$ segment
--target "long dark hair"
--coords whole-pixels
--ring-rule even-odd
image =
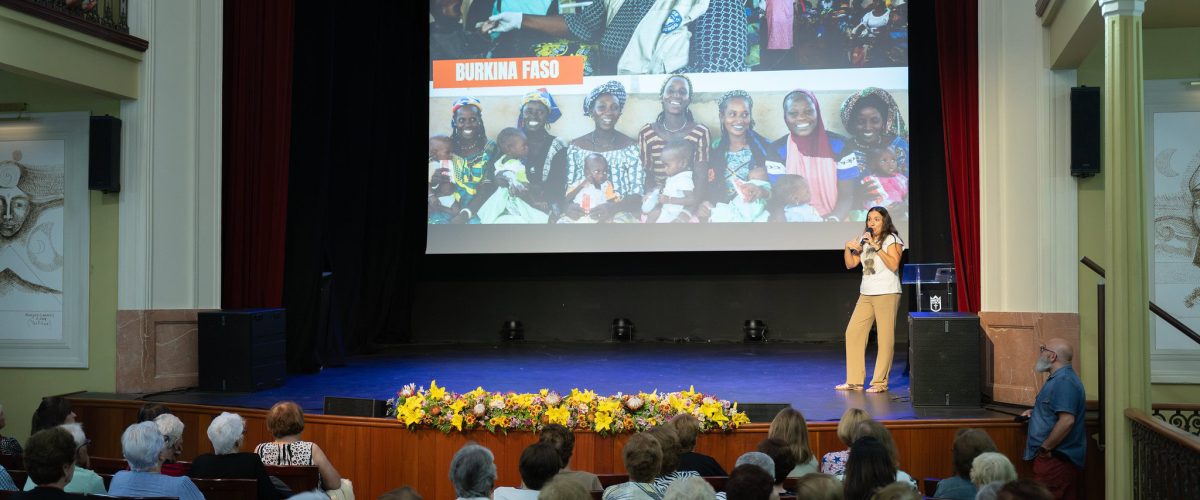
[[[893,222],[887,209],[881,206],[874,206],[868,210],[867,216],[868,218],[871,212],[878,212],[883,217],[883,229],[882,234],[876,235],[881,241],[889,235],[894,235],[899,237],[900,235]],[[864,231],[866,231],[870,228],[864,222]]]
[[[43,398],[37,409],[35,411],[32,418],[31,433],[35,433],[41,430],[57,426],[63,424],[68,416],[72,413],[72,406],[70,402],[64,398],[54,396]]]
[[[843,481],[845,500],[865,500],[870,499],[876,489],[888,485],[896,480],[897,469],[893,462],[887,449],[880,441],[872,437],[864,437],[857,440],[851,447]]]

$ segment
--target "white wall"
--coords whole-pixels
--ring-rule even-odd
[[[992,312],[1077,312],[1076,180],[1069,175],[1069,91],[1076,81],[1075,70],[1050,70],[1045,56],[1048,33],[1028,3],[979,0],[979,97],[981,272],[981,310]]]
[[[122,102],[121,115],[124,125],[122,188],[120,203],[118,310],[217,308],[220,304],[221,203],[222,1],[157,2],[149,0],[130,0],[130,33],[150,41],[140,73],[141,99]]]

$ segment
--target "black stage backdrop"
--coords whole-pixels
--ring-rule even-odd
[[[428,71],[422,62],[429,44],[426,17],[367,9],[361,3],[296,3],[292,142],[289,181],[284,303],[289,315],[289,370],[303,372],[337,364],[342,341],[348,353],[363,353],[388,344],[497,340],[502,321],[516,318],[524,323],[527,340],[607,340],[613,317],[631,318],[639,339],[739,340],[744,319],[763,319],[770,329],[769,338],[808,341],[839,340],[857,296],[860,270],[844,270],[840,251],[467,255],[425,255],[425,153],[428,116]],[[910,2],[910,108],[912,180],[911,234],[903,235],[912,247],[906,262],[951,262],[935,38],[933,2]],[[332,272],[329,317],[322,313],[322,272]],[[901,318],[896,338],[903,343],[908,332]]]

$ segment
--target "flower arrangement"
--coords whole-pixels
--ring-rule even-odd
[[[702,430],[732,430],[750,421],[745,413],[737,411],[737,404],[695,391],[693,387],[686,391],[661,394],[657,392],[601,396],[590,390],[573,389],[565,396],[544,388],[537,393],[489,392],[480,387],[466,393],[451,392],[437,385],[435,379],[428,389],[411,384],[405,385],[394,398],[388,400],[389,416],[393,416],[407,427],[431,426],[445,433],[484,429],[494,433],[512,430],[537,431],[549,424],[559,424],[573,429],[594,431],[603,434],[643,431],[667,421],[677,414],[690,413],[699,420]]]

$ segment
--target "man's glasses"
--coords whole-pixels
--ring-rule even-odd
[[[1057,357],[1058,353],[1056,351],[1049,349],[1044,345],[1042,345],[1038,347],[1040,348],[1039,354],[1043,352],[1049,352],[1055,354]]]

